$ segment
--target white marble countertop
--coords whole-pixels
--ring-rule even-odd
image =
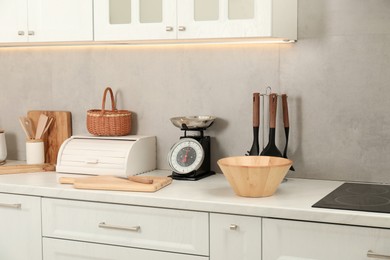
[[[61,174],[50,172],[14,174],[0,175],[0,193],[8,193],[57,198],[70,199],[146,206],[212,212],[298,220],[377,227],[390,228],[390,213],[375,213],[355,211],[313,208],[311,206],[343,183],[339,181],[331,181],[300,179],[290,179],[286,182],[281,184],[273,196],[264,198],[247,198],[236,196],[222,174],[217,174],[198,181],[181,181],[175,180],[168,186],[154,193],[140,192],[103,191],[74,189],[72,185],[58,184],[58,176],[72,176],[68,174]],[[169,176],[169,171],[158,170],[151,173],[155,175]]]

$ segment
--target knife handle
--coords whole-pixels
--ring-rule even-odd
[[[260,93],[253,93],[253,127],[259,127],[260,108]]]
[[[286,94],[282,94],[282,104],[283,114],[283,118],[284,128],[289,127],[289,117],[287,101],[287,96]]]

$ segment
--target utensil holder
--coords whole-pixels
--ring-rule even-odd
[[[33,139],[31,140],[27,140],[26,143],[26,160],[27,164],[43,164],[45,161],[44,147],[44,143],[43,140],[39,139]]]

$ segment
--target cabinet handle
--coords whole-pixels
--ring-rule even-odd
[[[173,31],[173,27],[171,26],[166,26],[166,31],[171,32],[169,31]]]
[[[367,257],[369,258],[384,259],[388,259],[388,260],[390,259],[390,255],[383,255],[374,253],[372,250],[369,250],[367,253]]]
[[[96,159],[88,159],[84,162],[87,164],[98,164],[98,160]]]
[[[14,204],[10,204],[0,203],[0,207],[11,208],[21,208],[21,204],[19,203]]]
[[[119,226],[106,224],[105,222],[100,222],[98,226],[101,228],[111,229],[122,230],[130,231],[135,232],[139,232],[141,228],[140,226],[128,227]]]
[[[31,36],[35,35],[35,32],[33,31],[28,31],[28,35]]]
[[[180,31],[185,31],[186,29],[186,27],[184,26],[179,26],[178,29]]]
[[[238,229],[238,225],[234,224],[231,224],[229,228],[231,229],[229,230],[237,230]]]
[[[20,36],[24,36],[25,32],[23,31],[18,31],[18,35]]]

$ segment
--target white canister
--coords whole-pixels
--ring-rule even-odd
[[[44,144],[43,140],[39,139],[33,139],[31,140],[27,140],[26,143],[26,158],[27,164],[43,164],[45,160],[44,149]]]
[[[0,165],[4,163],[6,159],[7,155],[7,150],[5,136],[4,130],[0,130]]]

